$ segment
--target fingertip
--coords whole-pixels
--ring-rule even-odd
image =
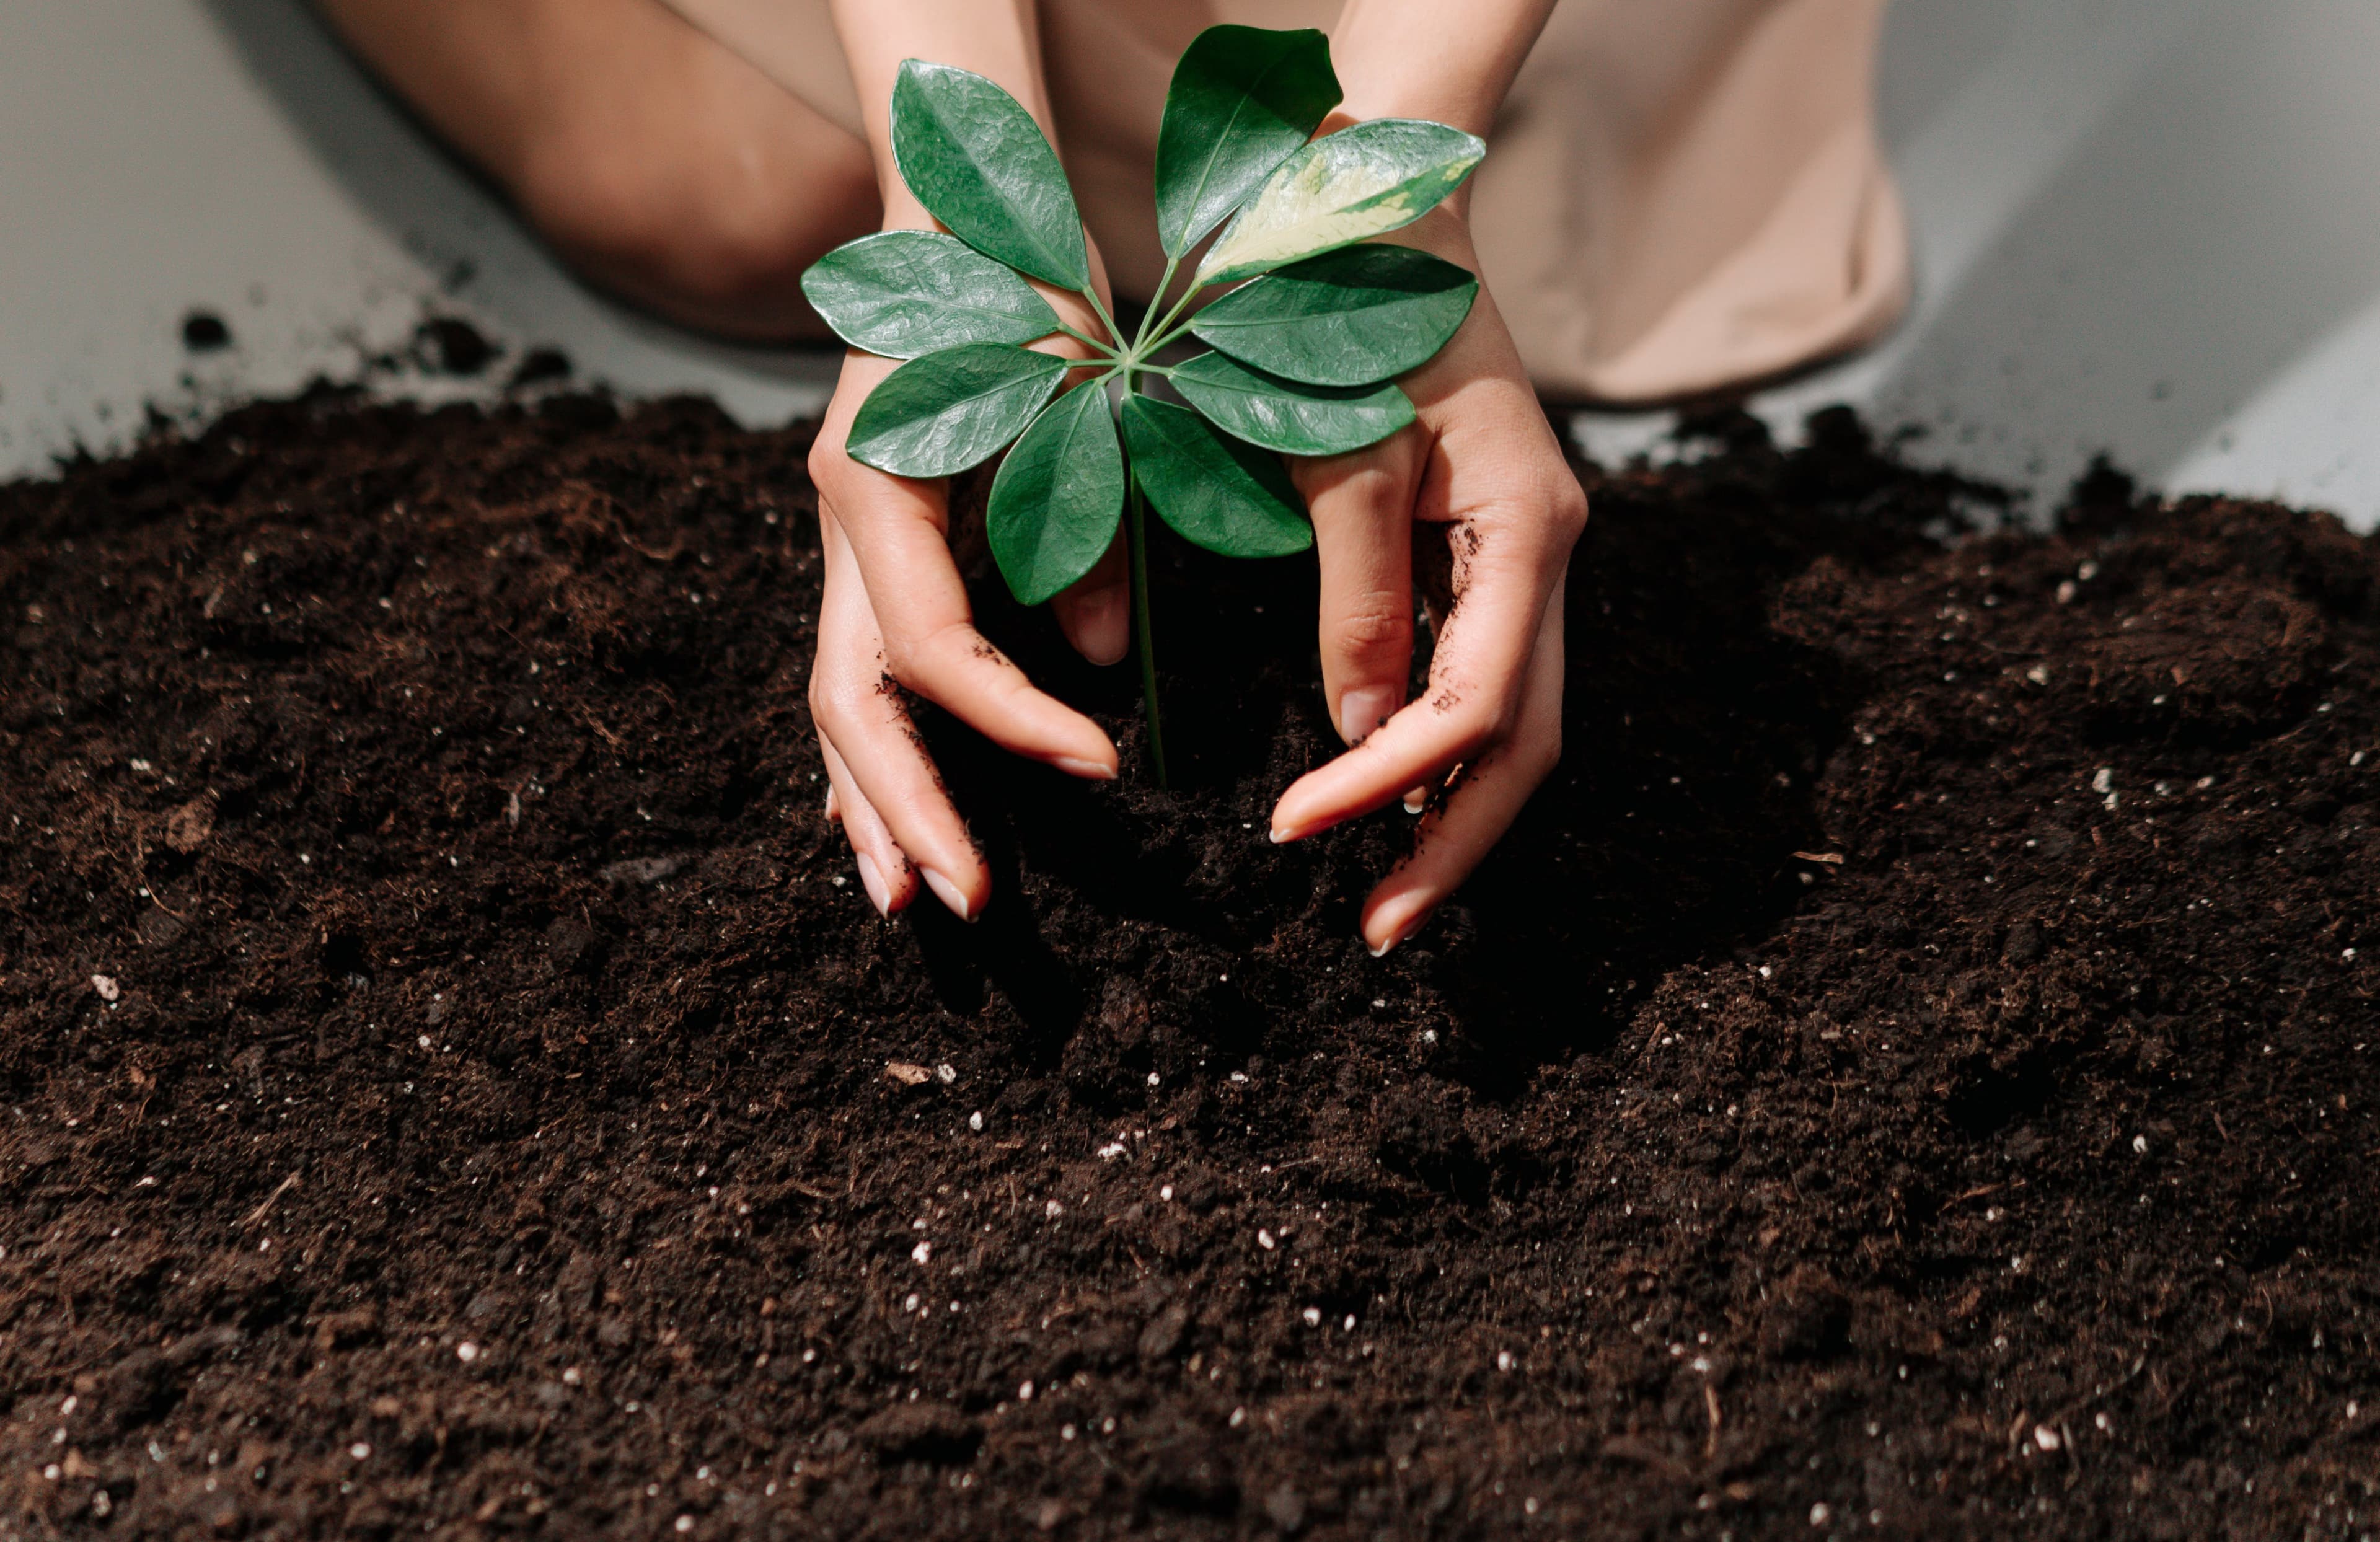
[[[1062,602],[1055,606],[1062,631],[1087,662],[1103,667],[1120,662],[1130,650],[1130,623],[1128,595],[1123,584],[1105,584],[1061,597]]]
[[[959,882],[930,867],[921,867],[919,870],[926,885],[945,906],[962,921],[972,922],[979,917],[989,897],[989,882],[978,870],[972,892]]]
[[[877,864],[869,855],[863,851],[856,854],[856,863],[863,889],[881,917],[889,918],[892,913],[892,895],[891,889]]]
[[[1043,746],[1038,757],[1053,767],[1072,776],[1092,781],[1113,781],[1120,774],[1120,758],[1114,744],[1094,720],[1060,704],[1066,719],[1054,722],[1044,731]]]
[[[1406,891],[1382,895],[1378,892],[1366,908],[1359,931],[1372,957],[1380,958],[1409,939],[1426,923],[1437,905],[1439,896],[1424,891]]]
[[[1129,650],[1131,640],[1130,592],[1124,546],[1120,531],[1106,552],[1087,574],[1056,597],[1051,605],[1064,636],[1087,662],[1102,668],[1121,662]]]

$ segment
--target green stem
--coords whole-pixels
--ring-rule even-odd
[[[1102,324],[1120,348],[1123,342],[1122,331],[1094,288],[1086,287],[1079,291],[1089,303]]]
[[[1150,609],[1145,520],[1145,500],[1136,470],[1130,470],[1129,477],[1128,540],[1130,551],[1132,600],[1151,762],[1159,787],[1165,790],[1169,785],[1153,651],[1153,631]]]
[[[1161,277],[1134,340],[1131,350],[1136,355],[1142,352],[1142,346],[1149,334],[1150,323],[1158,312],[1158,308],[1163,304],[1165,293],[1172,282],[1179,263],[1179,257],[1169,257]]]
[[[1154,329],[1143,329],[1145,333],[1153,330],[1155,337],[1144,345],[1136,341],[1135,347],[1135,353],[1153,354],[1176,337],[1184,328],[1176,328],[1173,324],[1203,287],[1194,282]]]
[[[1059,332],[1085,344],[1109,358],[1113,358],[1119,356],[1119,350],[1063,323],[1057,328]]]

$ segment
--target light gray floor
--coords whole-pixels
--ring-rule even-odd
[[[1917,229],[1921,297],[1908,325],[1878,350],[1766,395],[1756,405],[1786,431],[1813,407],[1848,399],[1880,422],[1927,428],[1913,453],[2055,495],[2098,450],[2160,487],[2259,492],[2338,509],[2361,528],[2380,521],[2380,100],[2365,78],[2380,51],[2380,6],[2340,0],[1898,0],[1887,39],[1884,124]],[[61,453],[121,445],[151,406],[196,416],[239,395],[291,390],[316,374],[353,379],[366,358],[400,346],[429,310],[467,314],[512,348],[550,341],[622,392],[706,391],[748,421],[775,421],[818,406],[832,370],[822,357],[725,347],[679,334],[589,296],[353,71],[296,0],[0,0],[0,475],[40,471]],[[1666,419],[1599,414],[1581,421],[1581,439],[1607,455],[1655,443]],[[222,313],[237,340],[231,351],[193,359],[181,346],[178,322],[193,304]],[[479,388],[407,376],[386,386],[432,395]]]

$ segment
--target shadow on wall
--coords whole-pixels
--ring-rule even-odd
[[[2372,174],[2380,162],[2380,101],[2369,91],[2368,60],[2380,55],[2380,11],[2353,0],[2294,0],[2267,6],[2209,6],[2178,24],[2168,11],[2129,60],[2121,31],[2108,52],[2120,92],[1965,261],[1952,260],[1951,291],[1928,295],[1875,384],[1873,412],[1879,422],[1921,420],[1957,435],[1944,450],[1982,474],[2060,486],[2101,450],[2155,482],[2207,442],[2238,409],[2380,297],[2380,219]],[[1944,38],[1983,26],[1956,0],[1902,0],[1916,53],[1934,72],[1946,70]],[[1888,129],[1899,149],[1922,137],[1916,100],[1887,81]],[[2107,30],[2143,0],[2101,0],[2083,19],[2046,25]],[[2019,103],[2025,81],[1993,86]],[[1930,189],[1910,188],[1922,218]],[[1954,92],[1978,77],[1939,82]]]
[[[707,339],[602,298],[577,284],[505,205],[501,194],[444,149],[426,127],[349,55],[314,11],[300,0],[198,0],[250,76],[306,145],[372,221],[448,280],[448,292],[538,341],[564,341],[577,351],[588,305],[600,306],[604,324],[670,353],[775,379],[814,384],[822,369],[816,351],[746,347]]]

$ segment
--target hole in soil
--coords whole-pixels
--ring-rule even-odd
[[[1946,1102],[1943,1112],[1962,1133],[1974,1137],[1988,1136],[2042,1113],[2058,1090],[2056,1066],[2045,1057],[2026,1057],[2004,1071],[1982,1064],[1970,1069]]]

